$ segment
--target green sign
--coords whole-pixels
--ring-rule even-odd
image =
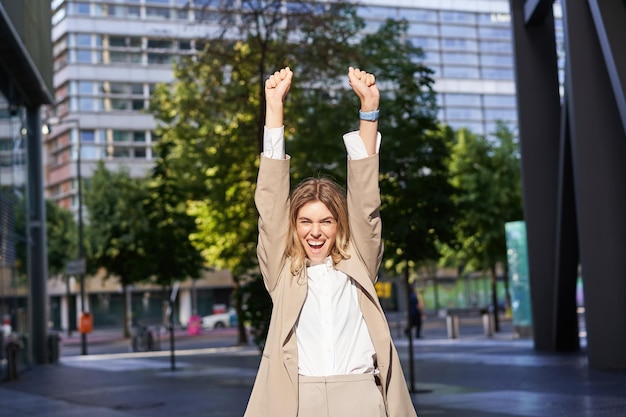
[[[516,326],[532,326],[532,318],[529,273],[528,262],[526,229],[525,222],[521,221],[509,222],[505,224],[506,241],[510,288],[511,292],[512,314],[513,324]]]

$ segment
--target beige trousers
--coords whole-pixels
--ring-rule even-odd
[[[352,416],[365,417],[386,417],[386,413],[383,398],[372,374],[349,374],[324,377],[299,376],[299,404],[298,417],[348,417]]]

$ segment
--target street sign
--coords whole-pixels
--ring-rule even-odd
[[[85,259],[83,258],[79,258],[79,259],[68,261],[66,265],[66,273],[69,275],[75,275],[84,274],[85,272]]]
[[[175,302],[179,288],[180,281],[175,281],[173,285],[173,286],[170,297],[170,302],[173,303]]]

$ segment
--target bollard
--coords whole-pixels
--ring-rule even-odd
[[[458,316],[454,315],[449,315],[447,316],[446,317],[446,322],[447,332],[448,338],[453,339],[457,339],[459,336],[459,320]]]
[[[147,351],[154,351],[155,349],[154,337],[152,331],[148,329],[145,334],[145,347]]]
[[[482,316],[484,335],[487,337],[492,337],[494,333],[494,322],[490,313],[487,312],[482,314]]]
[[[7,367],[7,380],[11,381],[18,379],[18,361],[19,351],[21,347],[19,343],[15,341],[11,341],[6,344]]]
[[[53,333],[48,335],[48,359],[49,363],[58,363],[60,356],[60,342],[61,338],[57,333]]]

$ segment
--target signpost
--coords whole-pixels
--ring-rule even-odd
[[[174,371],[175,369],[175,349],[174,342],[175,344],[174,331],[174,308],[177,295],[179,288],[179,281],[175,281],[173,285],[169,301],[169,306],[168,310],[169,316],[170,343],[170,354],[171,370]]]
[[[67,262],[66,265],[66,271],[67,275],[80,275],[85,273],[86,264],[85,263],[85,258],[80,258],[78,259],[72,260]]]
[[[79,277],[81,287],[80,291],[81,309],[81,314],[79,320],[79,331],[81,334],[81,355],[87,355],[87,334],[91,332],[93,328],[93,316],[85,310],[85,291],[84,276],[86,272],[86,262],[84,257],[82,257],[82,224],[79,224],[79,247],[81,256],[78,258],[67,262],[66,267],[66,272],[68,276],[74,275]],[[90,325],[83,325],[88,322]]]

